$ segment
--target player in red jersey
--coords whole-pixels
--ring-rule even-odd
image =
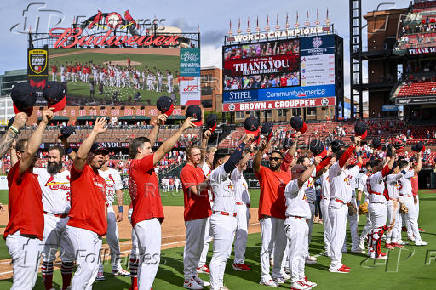
[[[154,170],[156,165],[175,145],[184,131],[195,126],[192,122],[192,118],[188,117],[180,129],[173,135],[163,143],[155,153],[152,152],[152,144],[148,138],[144,137],[135,138],[131,143],[129,149],[129,154],[132,159],[130,163],[129,174],[129,191],[133,206],[133,212],[131,218],[131,222],[139,242],[139,248],[140,256],[138,285],[132,285],[131,289],[151,289],[155,277],[157,273],[160,260],[161,234],[161,224],[163,220],[163,209],[158,184],[158,179]]]
[[[17,155],[18,160],[8,174],[9,196],[9,222],[4,232],[4,236],[13,264],[13,284],[11,289],[31,289],[35,285],[39,261],[42,250],[43,230],[44,226],[42,194],[36,175],[32,173],[32,169],[36,161],[36,153],[42,142],[43,133],[47,125],[54,115],[52,110],[47,110],[43,112],[43,119],[39,124],[36,130],[28,141],[20,139],[17,143],[18,150]]]
[[[106,209],[106,187],[105,180],[99,175],[98,171],[105,162],[105,155],[108,151],[100,144],[94,142],[98,135],[105,132],[107,123],[105,118],[97,118],[93,130],[81,145],[73,161],[73,165],[71,171],[71,207],[69,215],[70,218],[67,224],[66,232],[74,250],[78,267],[72,280],[72,289],[91,289],[98,271],[99,261],[99,254],[102,242],[102,238],[106,233],[107,226]]]

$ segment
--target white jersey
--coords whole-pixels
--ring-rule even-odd
[[[294,179],[289,182],[286,186],[284,191],[284,195],[286,200],[286,216],[292,216],[301,217],[309,220],[312,216],[310,208],[305,193],[306,190],[303,185],[302,188],[299,188],[298,183],[298,179]]]
[[[231,175],[231,179],[234,185],[235,195],[235,199],[237,203],[241,202],[245,204],[250,204],[250,194],[248,190],[248,185],[244,177],[243,172],[239,171],[239,169],[235,168],[232,173]]]
[[[107,206],[111,206],[113,202],[116,195],[116,190],[121,190],[123,189],[123,185],[120,174],[119,174],[118,170],[117,170],[113,168],[108,168],[108,169],[104,171],[100,169],[99,170],[99,174],[106,182],[106,194]]]
[[[230,214],[236,213],[236,203],[234,187],[233,183],[229,175],[225,170],[223,164],[212,171],[209,177],[210,181],[210,185],[212,189],[214,196],[214,203],[211,211],[226,212]]]
[[[343,203],[347,203],[351,201],[352,197],[352,193],[353,189],[351,185],[351,179],[359,173],[359,166],[355,166],[349,169],[341,168],[338,161],[333,165],[329,168],[330,190],[330,199],[337,199],[343,202]]]
[[[367,190],[367,183],[368,175],[364,173],[359,173],[356,179],[356,185],[358,190],[366,192]]]
[[[211,171],[210,167],[207,162],[204,162],[201,167],[201,168],[203,171],[205,178],[209,178]],[[213,194],[211,190],[208,190],[209,197],[209,201],[212,203],[214,199]]]
[[[399,186],[400,184],[399,191],[399,195],[402,196],[411,196],[412,194],[411,180],[410,179],[415,176],[415,171],[412,169],[407,169],[409,170],[404,170],[402,171],[402,175],[403,175],[401,179],[399,179]]]
[[[390,199],[398,199],[399,197],[399,185],[398,181],[402,176],[401,172],[400,174],[389,174],[386,179],[386,185],[388,193]]]
[[[326,201],[330,201],[330,189],[329,172],[327,171],[323,173],[321,177],[321,178],[322,198],[328,200]]]
[[[369,176],[367,182],[369,197],[369,202],[382,203],[386,202],[386,198],[383,194],[385,189],[385,185],[384,178],[381,171],[379,171]]]
[[[33,173],[38,175],[38,182],[42,191],[43,195],[42,194],[43,208],[44,212],[55,214],[60,214],[69,213],[71,206],[70,178],[70,171],[66,170],[59,173],[53,175],[49,174],[46,168],[33,168]]]

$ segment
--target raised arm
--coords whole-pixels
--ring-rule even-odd
[[[300,187],[312,176],[315,165],[313,164],[309,166],[308,166],[306,170],[303,172],[298,180],[298,186]]]
[[[260,147],[255,156],[253,165],[255,173],[259,173],[260,172],[262,157],[267,147],[267,142],[264,138],[262,141],[261,139]]]
[[[205,161],[206,151],[209,139],[211,135],[211,131],[209,129],[204,132],[202,141],[200,149],[201,151],[201,163],[202,165]]]
[[[107,126],[106,118],[97,118],[95,124],[95,125],[92,131],[89,135],[83,142],[77,151],[75,159],[74,158],[73,163],[74,168],[78,171],[82,171],[86,163],[89,151],[94,143],[96,138],[99,134],[104,133],[106,130],[106,124]]]
[[[164,124],[166,121],[168,117],[167,115],[163,114],[162,114],[158,116],[156,120],[153,121],[153,127],[150,133],[147,138],[150,140],[151,145],[152,147],[155,143],[157,139],[159,130],[159,126]]]
[[[417,173],[417,174],[421,171],[422,167],[422,152],[419,152],[418,155],[418,159],[417,166],[415,168],[415,173]]]
[[[17,138],[19,134],[19,130],[24,126],[27,120],[27,116],[25,112],[20,112],[14,117],[14,121],[12,125],[9,128],[0,141],[0,156],[3,156],[10,149],[12,144]]]
[[[49,122],[54,116],[53,109],[43,111],[43,118],[29,140],[26,148],[22,155],[19,169],[21,174],[25,172],[31,165],[33,161],[34,156],[42,143],[43,133],[46,127]]]
[[[153,159],[153,165],[155,165],[170,151],[171,151],[179,139],[181,135],[186,129],[191,128],[196,126],[191,122],[193,118],[189,117],[188,117],[179,130],[172,136],[164,142],[154,154]]]
[[[255,136],[250,134],[245,136],[243,141],[233,153],[224,165],[224,169],[227,173],[231,173],[243,156],[243,152],[246,145],[250,143],[254,138],[254,137]]]

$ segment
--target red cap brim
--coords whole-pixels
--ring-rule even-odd
[[[198,122],[193,122],[194,125],[198,126],[202,126],[203,124],[203,122],[201,121],[196,121]]]
[[[367,130],[365,130],[365,132],[361,135],[356,134],[356,136],[360,136],[361,137],[361,141],[362,140],[366,139],[368,131],[367,133]]]
[[[53,112],[56,112],[64,110],[64,109],[66,105],[66,95],[62,100],[55,104],[53,104],[49,105],[49,108],[53,108],[54,109]]]
[[[215,123],[213,127],[209,128],[209,129],[211,133],[212,134],[213,134],[216,128],[217,124]]]
[[[306,132],[308,128],[307,124],[304,122],[303,123],[303,124],[300,130],[298,130],[302,133],[301,134],[307,133]]]
[[[317,155],[320,156],[323,158],[327,155],[327,150],[324,149],[324,151]]]
[[[163,113],[169,117],[170,115],[171,117],[172,112],[173,114],[174,108],[175,110],[174,104],[171,104],[170,108],[168,109],[169,110]]]

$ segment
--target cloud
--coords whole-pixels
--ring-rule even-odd
[[[220,45],[222,44],[224,40],[224,35],[225,37],[226,33],[224,30],[212,30],[214,31],[209,31],[201,32],[201,36],[200,34],[201,40],[201,45]]]
[[[216,67],[221,68],[222,64],[222,51],[220,46],[206,45],[202,45],[201,50],[201,67],[215,66]]]

